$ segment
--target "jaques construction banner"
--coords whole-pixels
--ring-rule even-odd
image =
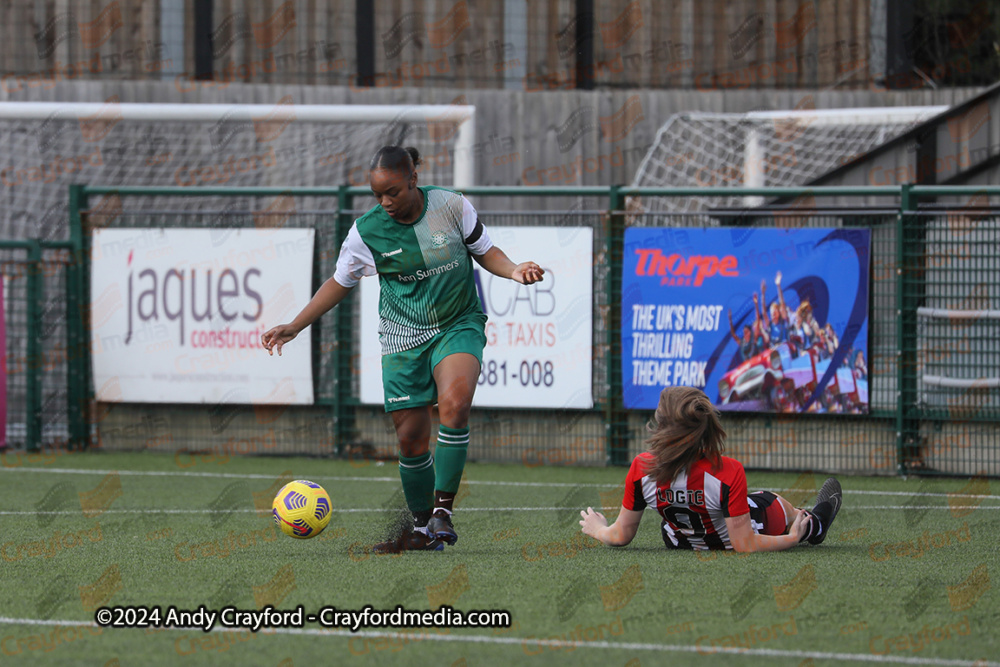
[[[673,228],[629,228],[626,232],[623,262],[622,335],[622,365],[625,408],[655,410],[662,388],[670,386],[701,387],[719,409],[760,412],[868,413],[868,314],[870,235],[867,229]]]

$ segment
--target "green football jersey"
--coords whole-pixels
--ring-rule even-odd
[[[393,220],[379,205],[373,208],[355,222],[343,244],[334,278],[344,287],[353,287],[363,275],[378,275],[380,287],[379,313],[380,321],[379,331],[383,355],[412,349],[426,342],[457,320],[471,313],[483,312],[475,284],[471,254],[481,255],[488,251],[492,244],[471,203],[459,193],[439,187],[419,187],[424,195],[424,211],[414,224],[406,224]]]

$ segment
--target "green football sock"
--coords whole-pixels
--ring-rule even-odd
[[[451,494],[457,493],[461,480],[466,460],[469,441],[469,428],[459,429],[451,428],[441,425],[439,431],[435,453],[436,457],[436,475],[435,490]]]
[[[415,457],[406,457],[400,454],[399,459],[399,470],[405,497],[410,511],[414,513],[430,511],[432,507],[435,478],[434,465],[434,457],[428,452]]]

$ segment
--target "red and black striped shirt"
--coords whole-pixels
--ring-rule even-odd
[[[725,518],[749,513],[746,476],[742,464],[729,457],[721,457],[721,463],[717,469],[706,459],[700,459],[681,472],[668,484],[660,486],[646,473],[654,463],[654,456],[646,451],[634,459],[626,479],[623,508],[642,512],[647,506],[654,507],[661,516],[668,543],[677,548],[700,550],[715,549],[732,549]]]

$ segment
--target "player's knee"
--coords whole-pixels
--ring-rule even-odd
[[[777,500],[781,505],[785,515],[786,521],[786,526],[790,525],[794,519],[797,512],[797,510],[791,502],[779,495],[775,494]]]
[[[397,438],[400,450],[404,456],[410,457],[419,455],[428,450],[429,434],[421,429],[403,426],[396,429]]]
[[[471,409],[471,398],[459,397],[442,397],[439,401],[438,409],[441,423],[452,428],[465,428],[468,423],[469,416]]]
[[[415,438],[405,439],[401,436],[398,443],[401,455],[410,458],[423,455],[429,450],[429,442],[427,438]]]

